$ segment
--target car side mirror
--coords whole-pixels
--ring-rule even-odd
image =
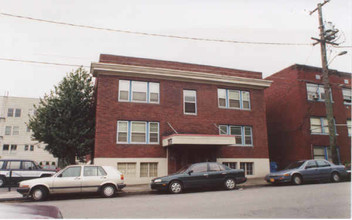
[[[189,173],[188,174],[190,175],[195,171],[191,170],[187,172]]]

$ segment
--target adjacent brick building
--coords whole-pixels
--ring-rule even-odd
[[[262,79],[262,74],[258,72],[247,71],[202,65],[147,59],[108,55],[101,55],[99,63],[92,63],[91,72],[96,78],[96,97],[97,101],[96,114],[95,164],[103,164],[115,166],[126,174],[126,183],[148,183],[152,177],[165,175],[175,172],[183,166],[190,163],[205,161],[217,161],[233,167],[245,169],[247,177],[261,177],[269,172],[269,161],[264,94],[264,89],[270,86],[270,81]]]
[[[326,117],[325,96],[322,79],[322,68],[295,64],[266,78],[273,81],[271,87],[265,90],[265,94],[267,114],[268,135],[270,159],[278,163],[281,168],[285,166],[289,163],[296,160],[318,158],[323,158],[331,160],[331,151],[329,145],[329,134]],[[351,162],[351,74],[334,70],[329,70],[329,79],[332,93],[333,109],[336,128],[338,152],[341,163]]]

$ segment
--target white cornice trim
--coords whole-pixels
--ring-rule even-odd
[[[163,79],[181,81],[192,82],[233,86],[234,85],[243,87],[256,88],[266,88],[271,85],[272,81],[260,79],[241,77],[200,72],[178,70],[161,68],[138,66],[131,65],[127,65],[104,63],[97,63],[93,62],[91,65],[91,72],[95,78],[96,77],[101,74],[104,75],[112,75],[123,76],[138,77],[158,79]]]

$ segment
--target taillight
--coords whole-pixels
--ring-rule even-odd
[[[122,173],[120,176],[121,181],[122,180],[124,180],[124,175]]]

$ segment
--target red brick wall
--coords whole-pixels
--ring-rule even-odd
[[[119,78],[129,80],[144,80],[140,78],[109,76],[99,75],[97,90],[96,130],[95,151],[95,157],[166,157],[166,149],[160,145],[148,145],[116,144],[116,124],[118,120],[132,120],[155,121],[160,122],[160,131],[161,137],[169,135],[173,133],[167,124],[168,121],[179,133],[208,134],[218,134],[218,130],[213,124],[218,124],[246,125],[253,126],[253,147],[221,147],[219,153],[219,157],[242,158],[268,158],[268,153],[266,123],[266,117],[264,97],[264,91],[257,89],[250,89],[251,107],[251,111],[222,109],[218,108],[217,91],[217,86],[213,85],[161,80],[156,82],[160,82],[160,104],[146,104],[122,102],[118,102],[118,82]],[[197,91],[197,116],[183,114],[183,89],[191,89]],[[230,89],[238,89],[233,87]]]
[[[315,102],[307,100],[306,83],[309,82],[318,84],[322,84],[322,80],[316,80],[315,75],[321,75],[320,68],[309,68],[298,65],[294,65],[268,77],[266,79],[274,81],[271,87],[265,90],[265,94],[267,114],[267,119],[268,135],[270,158],[271,160],[279,163],[282,167],[295,160],[308,159],[313,159],[312,146],[329,146],[329,139],[328,135],[311,135],[310,128],[310,117],[315,116],[326,117],[325,102]],[[344,79],[352,80],[345,74],[335,74],[329,77],[331,83],[334,105],[334,116],[337,124],[346,124],[346,120],[351,118],[350,113],[350,107],[343,104],[342,92],[341,87],[349,87],[352,85],[344,85]],[[347,133],[347,126],[341,127],[337,126],[337,131],[338,135],[337,140],[337,145],[340,146],[341,162],[350,161],[351,149],[351,140]]]

